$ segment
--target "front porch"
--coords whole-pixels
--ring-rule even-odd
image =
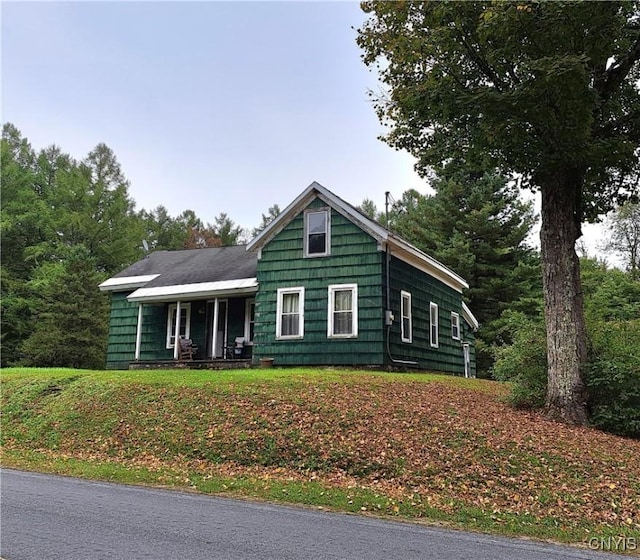
[[[143,360],[133,361],[129,363],[129,369],[134,370],[153,369],[157,370],[164,369],[199,369],[214,370],[243,369],[250,368],[252,359],[195,359],[186,361],[168,360]]]

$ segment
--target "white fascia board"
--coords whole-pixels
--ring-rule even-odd
[[[152,275],[147,275],[123,277],[112,277],[103,282],[99,286],[100,291],[124,291],[128,289],[138,288],[142,287],[159,276],[159,274],[150,274]]]
[[[348,205],[342,200],[317,182],[313,182],[259,234],[247,244],[247,251],[254,251],[260,249],[273,237],[288,225],[308,204],[316,196],[348,219],[354,222],[379,241],[385,241],[389,233],[381,226]]]
[[[462,306],[462,313],[463,317],[466,321],[472,328],[475,332],[479,327],[479,323],[467,305],[463,301]]]
[[[258,288],[257,278],[241,279],[211,282],[142,288],[138,289],[127,297],[128,301],[147,302],[159,302],[174,301],[184,299],[200,299],[210,297],[217,297],[239,295],[248,295],[256,293]]]
[[[458,292],[462,293],[463,288],[468,290],[469,286],[466,281],[441,263],[397,236],[392,236],[389,240],[392,255],[431,275]]]
[[[353,208],[331,192],[317,183],[312,183],[318,193],[318,197],[344,216],[354,222],[373,237],[379,241],[386,241],[389,235],[387,230],[380,225],[368,218],[367,216]]]

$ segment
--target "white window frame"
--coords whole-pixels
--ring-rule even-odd
[[[451,336],[453,340],[460,340],[461,338],[460,323],[460,319],[459,314],[455,312],[451,312]]]
[[[254,337],[255,335],[255,298],[245,300],[245,327],[244,331],[245,335],[245,344],[249,345],[253,345],[253,340],[250,335],[251,331],[251,325],[253,322],[254,330]],[[251,318],[251,309],[252,305],[254,310],[253,317],[253,321]]]
[[[171,349],[175,347],[175,342],[172,343],[172,339],[175,334],[175,324],[172,320],[175,313],[176,317],[176,321],[178,320],[176,310],[177,312],[177,304],[170,304],[168,307],[167,324],[166,347],[167,349]],[[181,314],[186,312],[186,321],[184,337],[186,339],[190,339],[190,327],[191,303],[181,303],[180,306]]]
[[[304,303],[305,287],[291,287],[289,288],[279,288],[277,291],[277,306],[276,329],[276,340],[283,340],[302,339],[304,336]],[[299,294],[298,323],[298,334],[294,335],[283,335],[281,331],[282,327],[283,297],[289,294]]]
[[[357,338],[358,334],[358,284],[339,284],[328,286],[328,303],[327,326],[327,338]],[[352,295],[352,310],[351,333],[340,334],[334,333],[335,294],[340,291],[351,291]]]
[[[412,298],[411,293],[405,291],[401,291],[401,319],[400,323],[401,327],[401,341],[407,343],[412,343]],[[405,330],[405,319],[408,319],[408,334]]]
[[[430,346],[434,348],[439,348],[439,311],[438,306],[435,302],[430,302],[430,328],[429,332],[430,336]]]
[[[331,252],[331,212],[330,208],[314,208],[312,209],[305,210],[304,215],[304,256],[309,258],[330,256]],[[325,251],[322,253],[309,253],[309,238],[310,234],[309,229],[309,215],[314,214],[321,214],[321,213],[325,214],[325,222],[326,226],[325,235]]]

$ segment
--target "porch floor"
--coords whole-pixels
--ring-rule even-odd
[[[134,361],[129,363],[129,370],[146,369],[207,369],[212,370],[235,369],[242,369],[251,367],[251,359],[217,359],[197,360],[185,360],[181,361],[173,360]]]

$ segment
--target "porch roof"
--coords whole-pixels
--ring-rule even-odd
[[[149,287],[140,288],[127,297],[128,301],[145,302],[161,302],[183,300],[201,299],[211,297],[221,297],[251,295],[256,293],[258,289],[258,285],[257,278],[250,278],[231,280],[226,280],[215,282],[206,282],[189,284]]]
[[[171,298],[176,299],[174,295],[187,295],[197,297],[205,297],[230,290],[235,294],[240,290],[257,290],[255,279],[257,272],[257,255],[247,252],[244,245],[236,246],[175,251],[156,251],[120,272],[100,285],[102,291],[127,291],[137,287],[139,289],[128,297],[134,301],[147,301]]]

